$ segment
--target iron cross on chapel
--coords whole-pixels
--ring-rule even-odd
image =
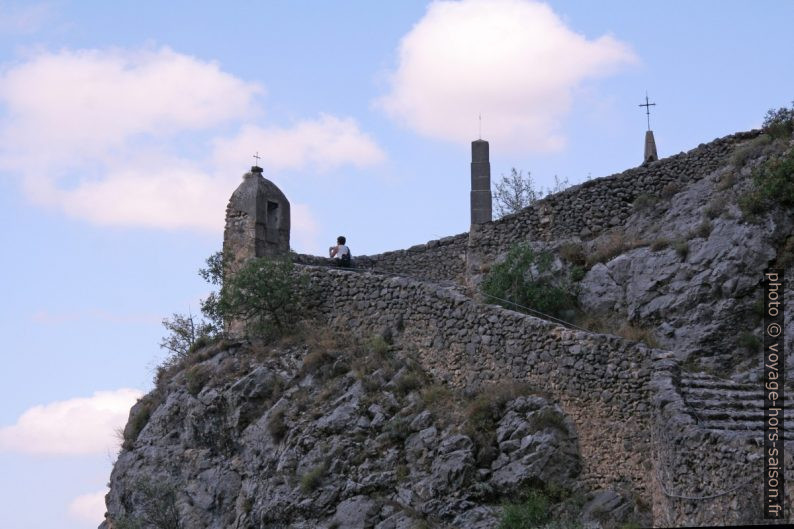
[[[649,107],[654,105],[655,107],[656,103],[649,103],[649,99],[646,91],[646,102],[643,104],[637,105],[641,107],[646,107],[646,113],[648,129],[650,131],[649,112]]]

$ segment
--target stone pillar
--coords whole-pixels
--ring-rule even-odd
[[[492,199],[490,183],[489,142],[480,139],[472,142],[471,183],[470,204],[471,202],[471,225],[486,223],[492,221]]]
[[[658,158],[653,131],[648,129],[646,132],[645,139],[644,158],[643,162],[646,163],[659,160]]]
[[[290,204],[286,197],[276,185],[262,176],[262,168],[255,166],[243,176],[243,181],[233,193],[227,206],[223,248],[226,271],[233,272],[248,260],[255,257],[279,257],[289,255],[290,221]]]

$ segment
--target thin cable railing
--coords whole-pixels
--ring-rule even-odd
[[[508,303],[529,312],[530,313],[540,315],[541,317],[563,325],[569,327],[593,334],[598,334],[593,331],[580,327],[574,324],[544,313],[509,300],[504,299],[487,293],[481,293],[485,296],[502,302]]]

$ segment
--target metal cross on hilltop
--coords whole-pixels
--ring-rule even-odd
[[[646,107],[646,113],[648,129],[650,131],[649,112],[649,107],[654,105],[655,107],[656,103],[649,103],[647,92],[646,93],[646,102],[647,103],[638,105],[638,106],[642,107]]]
[[[256,160],[256,166],[259,166],[259,162],[260,156],[258,154],[258,150],[254,156],[253,156]]]

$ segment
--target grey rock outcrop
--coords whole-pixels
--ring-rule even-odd
[[[761,374],[754,364],[757,348],[752,347],[751,337],[761,337],[760,284],[765,269],[774,261],[786,239],[794,232],[794,218],[781,209],[773,210],[761,220],[749,221],[736,202],[749,184],[746,178],[752,165],[742,169],[746,179],[737,179],[734,166],[726,166],[664,198],[651,198],[628,218],[625,228],[606,233],[586,243],[584,248],[590,253],[616,238],[626,249],[604,263],[597,263],[588,271],[579,285],[580,299],[584,312],[617,316],[636,325],[652,329],[661,347],[673,351],[681,361],[690,360],[695,366],[735,376],[744,381],[756,381]],[[790,314],[786,322],[788,366],[794,369],[794,327]],[[787,294],[794,294],[789,286]]]
[[[143,522],[142,527],[162,527],[150,521],[165,512],[175,513],[183,527],[238,528],[269,527],[371,529],[434,527],[493,528],[500,512],[499,498],[509,498],[527,486],[576,488],[580,465],[575,431],[558,406],[537,395],[520,396],[506,402],[491,437],[471,438],[460,402],[453,399],[440,406],[427,405],[419,389],[404,381],[425,377],[398,347],[376,362],[336,348],[322,352],[300,345],[255,352],[249,344],[240,344],[200,351],[194,363],[170,375],[170,379],[134,407],[125,434],[127,442],[114,467],[107,502],[109,516],[102,528],[110,529],[128,521]],[[492,439],[490,458],[482,460],[483,439]],[[203,386],[191,381],[202,372]],[[151,481],[159,487],[153,495]]]

